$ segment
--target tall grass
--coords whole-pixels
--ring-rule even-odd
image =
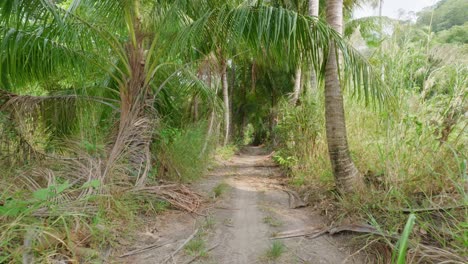
[[[183,129],[179,128],[163,127],[160,131],[153,148],[154,154],[157,158],[157,168],[159,177],[184,182],[190,182],[198,179],[205,173],[207,168],[210,164],[210,154],[214,149],[215,140],[211,138],[207,149],[202,153],[206,138],[206,124],[203,122],[190,125]]]
[[[144,196],[124,191],[119,184],[118,175],[114,175],[113,182],[103,185],[97,180],[88,182],[67,180],[71,172],[59,162],[55,162],[54,171],[45,168],[43,162],[31,160],[26,166],[1,167],[0,184],[1,188],[0,197],[0,263],[21,263],[25,258],[35,263],[46,263],[56,261],[89,263],[101,261],[106,248],[117,246],[117,241],[131,238],[131,231],[143,220],[142,216],[149,215],[153,217],[168,207],[167,203],[150,196]],[[207,150],[201,153],[206,139],[206,125],[202,122],[182,128],[165,127],[158,129],[157,142],[153,147],[155,164],[152,181],[164,179],[176,180],[184,182],[192,181],[202,176],[209,163],[209,156],[213,149],[214,140],[210,139]],[[76,137],[82,140],[79,146],[92,156],[102,155],[101,136],[91,129]],[[86,130],[85,126],[95,127],[99,120],[78,122],[82,129]],[[81,190],[99,188],[101,191],[91,195],[80,195]],[[82,115],[92,117],[93,113]]]
[[[465,248],[467,244],[466,227],[467,208],[466,179],[466,167],[468,143],[467,123],[464,114],[466,107],[468,72],[466,65],[434,60],[439,55],[427,52],[426,45],[416,44],[399,37],[385,47],[384,61],[374,61],[377,69],[385,64],[385,79],[393,94],[394,102],[381,109],[368,108],[349,96],[345,96],[346,121],[351,155],[363,176],[367,187],[366,191],[344,200],[333,195],[334,183],[328,159],[323,116],[320,96],[313,102],[294,108],[286,104],[282,105],[278,131],[281,141],[275,158],[277,162],[289,169],[292,183],[309,193],[309,198],[319,203],[326,197],[335,201],[336,210],[326,209],[329,216],[335,221],[352,218],[367,222],[392,235],[399,235],[403,232],[408,212],[414,211],[419,221],[414,227],[410,239],[413,246],[419,243],[443,250],[433,254],[430,258],[420,252],[423,247],[411,248],[408,254],[422,258],[431,263],[466,256]],[[396,240],[386,239],[384,244],[390,248],[395,247]],[[429,210],[416,211],[421,208]],[[452,209],[437,209],[456,207]]]

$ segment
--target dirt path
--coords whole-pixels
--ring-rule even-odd
[[[163,263],[197,229],[199,234],[190,242],[188,247],[194,250],[191,254],[186,248],[182,250],[166,263],[218,263],[222,264],[281,263],[366,263],[362,256],[352,256],[352,251],[345,246],[343,237],[322,236],[314,239],[309,239],[301,237],[284,239],[276,243],[281,252],[278,256],[273,256],[275,252],[271,250],[273,242],[271,238],[277,233],[290,230],[320,227],[324,225],[320,216],[309,208],[289,209],[287,193],[281,190],[281,171],[272,162],[267,154],[261,148],[249,147],[211,172],[207,178],[193,187],[213,202],[202,212],[205,216],[195,216],[181,212],[169,212],[161,216],[142,232],[134,248],[142,248],[152,245],[168,244],[160,247],[149,249],[137,254],[119,259],[119,262],[130,263]],[[215,188],[221,189],[221,197],[213,198]],[[196,257],[201,253],[203,257]]]

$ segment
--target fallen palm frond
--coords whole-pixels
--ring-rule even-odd
[[[272,240],[289,238],[300,237],[306,237],[310,239],[316,238],[327,233],[333,235],[343,232],[347,232],[364,233],[377,235],[392,238],[399,238],[379,231],[376,228],[366,224],[347,224],[335,227],[316,227],[305,229],[292,230],[279,233],[275,236],[271,238]]]
[[[420,261],[417,263],[446,263],[459,264],[468,263],[468,257],[459,255],[447,249],[443,249],[439,247],[421,244],[417,244],[413,249],[408,250],[408,255],[412,257],[416,257]]]
[[[299,195],[297,192],[291,190],[285,189],[282,190],[287,193],[289,198],[289,207],[290,209],[294,209],[298,208],[305,207],[308,205]]]
[[[130,190],[131,192],[141,194],[148,194],[153,195],[160,199],[164,200],[171,204],[174,207],[178,209],[190,212],[195,212],[200,207],[202,200],[200,195],[192,191],[184,185],[180,184],[169,184],[169,185],[137,187]]]

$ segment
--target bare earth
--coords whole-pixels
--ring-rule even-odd
[[[273,242],[270,238],[281,232],[301,229],[319,228],[325,225],[320,215],[309,208],[289,209],[288,194],[280,189],[285,188],[279,183],[282,178],[280,169],[274,165],[266,152],[257,147],[248,147],[239,155],[234,156],[229,162],[223,162],[203,180],[193,186],[209,203],[201,212],[200,216],[177,211],[171,211],[163,214],[156,219],[148,219],[148,226],[138,234],[136,243],[126,248],[130,250],[143,249],[151,245],[162,246],[148,249],[136,254],[121,258],[116,257],[114,261],[120,263],[216,263],[224,264],[277,263],[367,263],[366,259],[361,254],[355,254],[347,244],[352,237],[324,235],[313,239],[303,237],[289,238],[280,240],[284,245],[284,253],[277,259],[268,258],[267,253]],[[190,255],[186,250],[182,249],[172,258],[168,257],[188,239],[198,228],[205,245],[205,256],[199,257],[195,254]],[[222,182],[228,185],[221,197],[213,198],[213,188]]]

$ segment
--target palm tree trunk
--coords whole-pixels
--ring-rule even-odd
[[[318,17],[319,13],[319,0],[309,0],[309,15],[312,16]]]
[[[319,0],[309,0],[309,15],[314,17],[318,17],[319,15]],[[310,94],[315,93],[313,92],[317,91],[317,78],[315,70],[313,66],[312,64],[310,72],[311,76],[310,81]]]
[[[231,96],[231,98],[234,94],[234,90],[236,81],[236,74],[235,63],[231,64],[231,71],[229,81],[229,93]],[[235,122],[234,117],[233,119],[234,113],[233,100],[229,100],[229,104],[230,122],[231,120],[230,129],[230,134],[229,132],[230,137],[234,137],[235,133]]]
[[[213,128],[215,120],[215,110],[213,109],[210,114],[209,122],[208,127],[207,133],[205,139],[202,150],[201,149],[200,157],[205,154],[206,151],[211,138],[213,133]]]
[[[105,179],[107,175],[111,173],[116,163],[125,155],[131,170],[137,173],[137,178],[134,184],[138,186],[144,185],[151,167],[151,157],[150,148],[154,123],[152,113],[148,106],[152,104],[149,88],[145,84],[146,73],[145,68],[144,35],[141,30],[141,17],[139,12],[140,4],[140,0],[134,0],[133,29],[134,41],[129,41],[126,46],[130,69],[130,73],[127,82],[120,87],[121,109],[118,131],[113,144],[110,150],[101,175],[101,181]]]
[[[193,98],[192,103],[192,119],[195,123],[196,122],[199,120],[199,100],[197,95],[194,95]]]
[[[255,61],[252,62],[251,73],[251,93],[254,94],[255,94],[256,84],[256,66]]]
[[[225,146],[227,145],[229,141],[230,129],[231,124],[230,123],[230,111],[229,94],[229,90],[227,76],[227,69],[226,60],[222,58],[221,65],[221,73],[222,85],[223,95],[224,107],[225,107],[224,111],[225,131],[224,143],[222,144]]]
[[[327,140],[330,159],[337,187],[340,192],[347,193],[355,191],[362,185],[362,179],[360,174],[354,164],[351,158],[348,147],[343,100],[339,79],[338,72],[336,51],[334,47],[334,43],[330,43],[330,50],[328,56],[325,72],[325,106],[326,128]],[[327,22],[336,30],[341,33],[342,32],[343,10],[343,0],[328,0],[327,5]]]
[[[206,151],[209,143],[212,137],[213,131],[213,127],[215,122],[216,116],[215,110],[214,107],[211,111],[209,121],[208,128],[203,146],[202,150],[200,154],[200,157],[205,154]],[[209,69],[205,70],[206,78],[205,82],[207,86],[211,89],[212,87],[212,72],[210,67],[206,67]],[[218,92],[218,86],[216,86],[215,93],[216,95]]]
[[[294,89],[292,98],[291,103],[294,106],[296,106],[301,92],[301,86],[302,73],[301,64],[300,61],[296,69],[294,84]]]

